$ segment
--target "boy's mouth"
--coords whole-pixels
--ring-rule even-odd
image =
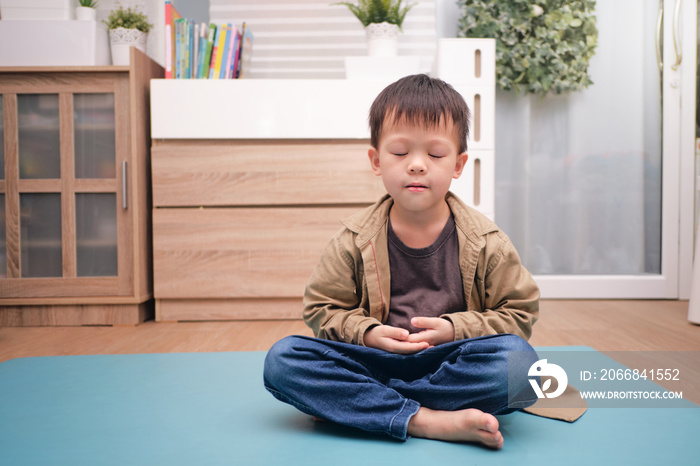
[[[429,188],[428,187],[420,183],[411,183],[406,186],[406,187],[409,191],[416,192],[420,192],[424,191]]]

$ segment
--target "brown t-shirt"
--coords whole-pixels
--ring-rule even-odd
[[[388,233],[388,248],[391,276],[390,312],[386,324],[406,329],[413,333],[423,330],[410,325],[411,318],[416,316],[437,317],[447,313],[466,310],[462,281],[459,265],[459,247],[455,221],[451,215],[437,240],[431,245],[425,248],[411,248],[405,245],[394,232],[389,220]]]

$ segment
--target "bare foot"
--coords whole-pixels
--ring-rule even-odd
[[[457,442],[476,442],[495,449],[500,449],[503,445],[503,437],[499,430],[498,420],[492,415],[476,409],[468,409],[457,411],[437,411],[422,407],[410,420],[408,427],[408,434],[417,437]]]

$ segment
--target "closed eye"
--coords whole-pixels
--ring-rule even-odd
[[[431,158],[438,159],[442,158],[444,156],[440,155],[428,154]]]
[[[398,157],[405,156],[407,155],[407,153],[394,153],[395,156],[400,156]]]

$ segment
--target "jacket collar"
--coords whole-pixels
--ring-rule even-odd
[[[367,244],[381,229],[386,228],[387,221],[390,209],[393,204],[393,200],[387,193],[373,205],[354,214],[350,217],[342,221],[343,225],[351,231],[357,234],[356,245],[361,247]],[[457,226],[470,241],[479,244],[483,241],[483,236],[499,229],[493,222],[465,204],[452,192],[448,192],[446,200],[453,214]]]
[[[386,225],[390,209],[393,204],[393,200],[387,193],[373,205],[354,214],[347,219],[342,221],[343,225],[351,231],[357,234],[356,244],[359,248],[365,245]]]

